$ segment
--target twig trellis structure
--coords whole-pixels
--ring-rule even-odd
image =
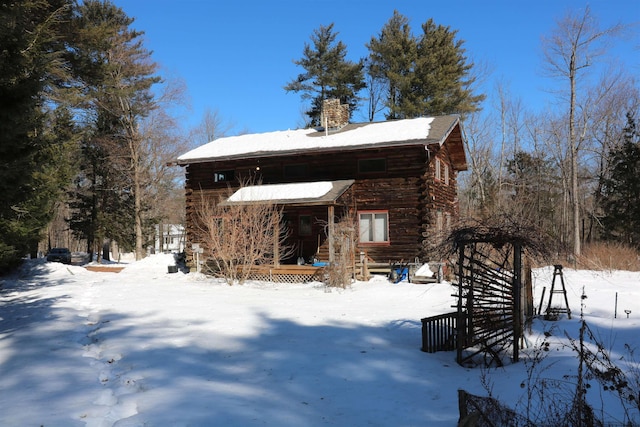
[[[539,232],[532,227],[527,227],[504,218],[479,224],[463,226],[453,231],[445,242],[444,251],[447,256],[455,259],[454,265],[457,281],[455,282],[457,303],[455,313],[423,319],[423,351],[456,350],[456,361],[462,364],[483,353],[486,363],[502,364],[502,356],[510,347],[512,360],[517,363],[525,319],[533,315],[533,300],[530,280],[524,275],[524,253],[539,255],[548,253]],[[434,334],[441,338],[434,340]]]

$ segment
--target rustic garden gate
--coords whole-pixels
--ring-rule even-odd
[[[533,302],[531,285],[528,274],[524,275],[523,254],[525,245],[533,245],[536,252],[540,247],[536,241],[530,239],[528,234],[502,228],[480,227],[468,227],[456,231],[450,236],[451,253],[456,255],[456,285],[457,312],[423,319],[423,351],[457,350],[456,361],[462,364],[481,354],[485,355],[485,363],[502,364],[501,355],[511,347],[511,357],[514,362],[518,361],[524,321],[533,315]]]
[[[513,361],[518,361],[519,341],[522,335],[522,251],[521,246],[517,241],[497,248],[487,242],[477,241],[463,242],[459,249],[457,271],[458,280],[457,315],[465,321],[457,323],[457,362],[461,364],[482,352],[500,365],[500,354],[511,343]]]

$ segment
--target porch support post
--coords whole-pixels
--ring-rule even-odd
[[[279,267],[280,263],[279,256],[279,247],[280,225],[280,221],[278,220],[279,221],[275,221],[274,229],[273,244],[273,262],[275,267]]]
[[[335,262],[334,243],[334,216],[335,214],[333,205],[328,205],[328,232],[329,254],[329,262],[331,266]]]

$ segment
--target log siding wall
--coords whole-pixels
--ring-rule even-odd
[[[431,250],[435,242],[435,213],[439,210],[456,218],[458,211],[456,172],[452,166],[446,146],[440,147],[409,146],[390,149],[376,149],[317,154],[312,154],[191,164],[186,166],[186,193],[187,241],[193,244],[195,209],[202,196],[217,198],[229,195],[238,185],[238,180],[249,179],[267,184],[355,179],[355,183],[349,191],[349,196],[338,201],[346,208],[357,210],[383,210],[389,213],[389,245],[361,245],[359,249],[366,252],[374,262],[413,261],[417,256],[422,261],[429,260]],[[324,232],[314,219],[312,236],[295,236],[298,215],[311,213],[318,221],[327,220],[327,207],[290,207],[285,207],[285,215],[291,223],[294,240],[298,241],[304,256],[317,249],[318,239]],[[386,172],[358,173],[358,159],[386,158]],[[449,178],[448,185],[435,179],[435,158],[448,165]],[[214,182],[214,171],[229,171],[235,171],[235,180],[231,182]],[[295,169],[304,173],[298,176],[285,176],[285,165],[304,165]],[[326,253],[326,239],[321,237],[321,255]],[[336,207],[336,214],[340,215],[347,209]]]

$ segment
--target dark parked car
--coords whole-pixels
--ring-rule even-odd
[[[49,252],[46,258],[48,262],[60,262],[66,264],[71,264],[71,254],[68,248],[52,248]]]

